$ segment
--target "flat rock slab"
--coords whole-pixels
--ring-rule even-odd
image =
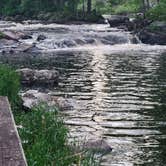
[[[7,97],[0,97],[0,166],[27,166],[26,160],[24,154],[21,143],[16,127],[13,117],[10,107]]]

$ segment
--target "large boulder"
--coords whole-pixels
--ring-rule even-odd
[[[20,39],[32,39],[32,36],[28,34],[25,34],[25,33],[21,31],[8,30],[4,30],[0,32],[0,38],[4,38],[10,40],[18,41]]]
[[[22,68],[24,69],[19,69],[16,71],[20,74],[21,78],[21,83],[25,85],[47,85],[52,86],[58,83],[58,81],[59,73],[55,70],[35,70],[27,68]]]
[[[4,38],[10,40],[16,40],[17,41],[22,38],[25,34],[21,32],[19,32],[7,30],[8,31],[3,31],[2,33]]]
[[[159,32],[155,32],[149,31],[146,29],[143,30],[138,33],[139,40],[140,39],[143,43],[148,44],[153,44],[151,45],[157,44],[162,45],[166,45],[166,33]]]
[[[150,24],[150,25],[143,29],[138,33],[138,36],[141,41],[146,44],[153,44],[166,45],[166,22],[162,22],[156,21]]]
[[[111,15],[111,16],[107,18],[108,22],[112,28],[113,27],[114,27],[126,25],[129,21],[129,18],[127,16],[115,15]]]
[[[23,108],[26,110],[29,110],[35,106],[39,105],[41,103],[47,103],[49,107],[50,106],[53,106],[57,104],[50,98],[52,97],[47,94],[39,92],[36,90],[29,90],[26,92],[21,94],[20,96],[21,96]]]

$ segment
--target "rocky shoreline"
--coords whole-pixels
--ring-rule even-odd
[[[107,18],[108,22],[110,25],[110,27],[117,27],[122,28],[126,30],[130,31],[137,35],[138,37],[142,42],[142,43],[154,45],[157,44],[161,45],[165,45],[166,43],[166,22],[154,21],[149,20],[145,19],[139,19],[141,18],[135,19],[130,19],[129,17],[125,16],[117,15],[115,15]]]

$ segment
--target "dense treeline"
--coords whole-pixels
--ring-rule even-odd
[[[92,1],[90,0],[51,0],[1,0],[0,3],[0,12],[1,14],[12,15],[23,13],[27,15],[29,15],[41,12],[63,12],[76,13],[76,12],[81,4],[84,6],[83,9],[84,11],[91,12]]]
[[[166,0],[0,0],[0,15],[12,16],[19,15],[23,15],[27,17],[40,16],[38,15],[49,13],[54,13],[54,17],[61,18],[67,17],[72,18],[82,18],[86,17],[99,15],[101,13],[106,13],[111,14],[109,13],[121,14],[136,13],[140,12],[146,14],[148,17],[153,18],[160,20],[165,20],[166,14],[165,10],[166,6]]]
[[[153,20],[158,20],[165,21],[166,19],[166,0],[107,0],[107,2],[103,6],[101,9],[101,4],[98,5],[100,5],[100,9],[102,12],[103,13],[110,13],[121,14],[125,14],[127,15],[131,13],[132,14],[138,13],[142,13],[145,15],[143,16]]]

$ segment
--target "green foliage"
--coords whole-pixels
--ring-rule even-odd
[[[61,19],[68,20],[80,20],[79,16],[81,12],[82,13],[81,15],[85,17],[83,18],[89,18],[89,14],[91,14],[92,4],[93,1],[91,0],[20,0],[11,0],[5,1],[7,0],[1,0],[0,3],[0,14],[2,15],[11,16],[15,16],[17,15],[22,16],[23,19],[29,18],[36,19],[39,17],[40,17],[41,13],[47,14],[49,13],[53,13],[53,16],[49,16],[53,18],[49,18],[50,20],[55,21],[51,19],[56,18],[55,22],[56,20],[61,21]],[[84,10],[83,8],[84,5]]]
[[[25,113],[19,113],[16,117],[17,124],[23,126],[19,131],[22,141],[23,146],[28,163],[28,165],[39,166],[68,166],[74,164],[82,166],[97,166],[98,163],[94,161],[92,153],[89,154],[80,152],[75,153],[69,145],[67,140],[68,130],[64,125],[63,120],[60,116],[56,108],[49,107],[44,104],[32,109],[32,111]]]
[[[6,96],[8,97],[10,102],[13,104],[18,102],[19,100],[18,93],[20,89],[20,79],[17,73],[9,67],[2,65],[0,65],[0,95],[2,96]]]
[[[14,15],[18,13],[19,11],[18,12],[18,7],[20,3],[20,1],[18,0],[9,0],[5,1],[7,0],[2,0],[0,3],[0,13],[7,15]]]
[[[139,12],[140,8],[140,1],[136,0],[130,0],[126,1],[126,2],[116,6],[113,10],[115,14],[121,14],[134,13]]]
[[[161,21],[166,21],[166,1],[163,1],[161,2],[155,7],[151,9],[147,12],[147,16],[149,19]]]

